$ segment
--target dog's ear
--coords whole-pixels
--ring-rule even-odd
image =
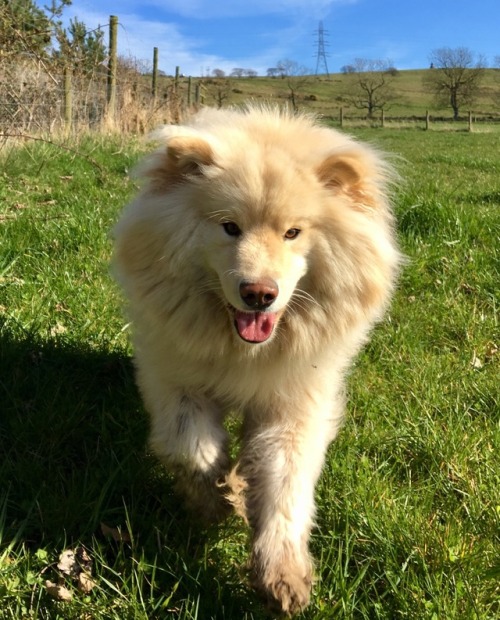
[[[317,174],[319,179],[326,187],[333,188],[347,189],[354,186],[360,182],[360,174],[358,171],[355,160],[351,157],[333,155],[326,158],[317,169]]]
[[[177,171],[177,173],[183,176],[188,175],[198,175],[202,174],[202,167],[214,164],[214,156],[211,146],[203,139],[196,137],[175,136],[169,140],[167,148],[167,156],[170,167]]]
[[[183,183],[190,177],[202,176],[204,166],[208,166],[214,163],[214,156],[211,146],[204,140],[195,136],[175,136],[169,139],[166,148],[152,154],[139,169],[139,175],[149,179],[148,189],[154,193],[164,193],[173,187]]]
[[[358,210],[372,209],[376,207],[377,199],[377,193],[375,185],[373,183],[373,171],[370,166],[356,155],[347,154],[329,156],[320,164],[316,170],[316,174],[324,186],[336,193],[340,192],[347,196],[350,200],[351,205]]]

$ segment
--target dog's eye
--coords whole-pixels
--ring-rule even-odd
[[[237,236],[241,235],[241,231],[237,224],[233,222],[225,222],[224,224],[223,222],[223,227],[226,233],[231,236]]]
[[[287,230],[284,236],[285,238],[289,240],[294,239],[301,233],[300,229],[296,228],[292,228],[288,230]]]

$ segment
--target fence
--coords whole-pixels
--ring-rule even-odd
[[[122,132],[142,132],[155,125],[168,122],[176,122],[182,114],[182,107],[186,105],[184,93],[180,92],[175,80],[163,79],[153,92],[150,80],[133,67],[121,66],[118,74],[112,112],[108,98],[107,74],[104,70],[85,75],[79,74],[68,69],[49,67],[40,59],[27,57],[17,58],[2,63],[0,70],[0,131],[1,135],[20,134],[52,134],[62,132],[79,132],[89,130],[113,129]]]
[[[430,130],[444,130],[467,131],[471,132],[478,128],[486,127],[491,128],[497,126],[500,130],[500,114],[480,112],[471,110],[455,119],[451,116],[443,116],[442,112],[438,114],[434,114],[429,111],[422,115],[400,116],[392,116],[383,111],[371,118],[348,111],[341,107],[338,111],[338,115],[332,114],[327,115],[328,120],[342,127],[368,126],[386,128],[406,128]]]
[[[153,84],[152,75],[144,75],[131,61],[128,66],[122,59],[119,66],[112,115],[108,98],[108,78],[105,68],[86,74],[47,66],[43,61],[34,57],[16,58],[1,64],[0,71],[0,138],[25,134],[50,135],[80,133],[88,131],[117,131],[123,133],[142,133],[164,123],[178,122],[191,109],[204,101],[212,106],[221,104],[222,96],[217,87],[217,80],[190,79],[177,76],[156,78]],[[424,129],[461,129],[470,131],[482,125],[500,125],[500,115],[471,112],[457,120],[438,114],[405,117],[380,114],[370,120],[351,109],[333,108],[326,102],[323,110],[319,101],[312,107],[330,121],[347,128],[362,125],[385,127],[408,127]],[[243,101],[241,91],[228,89],[223,104],[237,104]],[[308,100],[299,101],[299,107],[309,108]],[[273,98],[286,104],[286,96]]]

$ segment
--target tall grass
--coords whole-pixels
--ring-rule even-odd
[[[105,139],[81,141],[78,155],[41,143],[29,143],[3,157],[0,196],[0,618],[81,619],[173,618],[190,619],[259,619],[267,616],[246,582],[247,532],[236,518],[216,528],[202,530],[185,515],[172,490],[170,479],[145,452],[147,421],[134,384],[126,326],[121,315],[119,297],[107,271],[110,252],[109,229],[134,189],[126,174],[140,151],[136,143]],[[312,543],[318,574],[313,601],[303,618],[491,619],[499,614],[500,446],[498,286],[500,135],[361,130],[356,134],[395,154],[404,182],[395,192],[401,242],[409,259],[389,317],[378,328],[351,375],[347,422],[330,452],[317,492],[318,516]],[[74,596],[71,602],[58,602],[47,593],[45,581],[63,579],[55,568],[61,551],[83,545],[93,561],[94,590],[80,594],[69,577],[63,580]]]

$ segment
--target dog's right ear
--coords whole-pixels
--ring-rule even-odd
[[[214,156],[212,148],[205,140],[195,136],[175,136],[169,139],[165,150],[158,151],[148,158],[142,168],[142,175],[150,180],[149,188],[154,192],[165,192],[174,185],[182,184],[189,178],[202,176],[204,167],[214,164]]]

